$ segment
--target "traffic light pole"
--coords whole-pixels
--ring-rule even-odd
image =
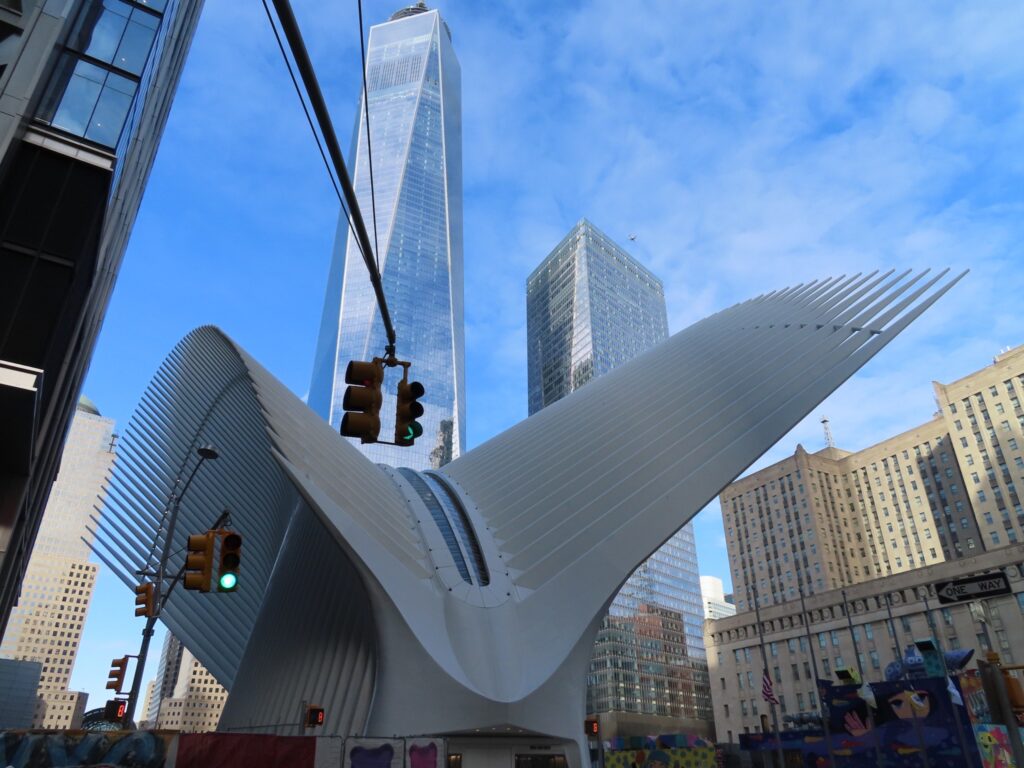
[[[171,545],[182,499],[190,486],[198,470],[207,459],[217,459],[218,453],[209,446],[202,446],[198,451],[200,458],[187,479],[180,493],[173,494],[168,519],[168,525],[155,582],[157,593],[153,614],[146,619],[131,688],[129,694],[122,725],[126,729],[131,727],[141,688],[143,671],[146,663],[150,643],[156,622],[164,606],[174,587],[183,576],[184,566],[178,572],[165,591],[163,590],[166,567],[171,551]],[[218,527],[229,513],[225,510],[213,527]]]

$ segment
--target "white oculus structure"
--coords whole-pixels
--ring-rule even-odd
[[[296,733],[303,701],[325,706],[327,735],[518,734],[563,739],[570,767],[588,764],[584,734],[585,677],[593,641],[609,603],[630,573],[756,459],[960,279],[889,274],[822,280],[759,296],[701,321],[439,469],[421,472],[373,464],[217,328],[199,327],[178,344],[150,384],[122,442],[96,544],[101,559],[132,587],[138,570],[153,567],[172,489],[191,470],[198,445],[214,444],[221,458],[202,469],[181,504],[169,572],[180,565],[186,537],[209,527],[225,506],[244,539],[240,587],[233,595],[176,590],[163,614],[167,625],[230,692],[219,728]]]

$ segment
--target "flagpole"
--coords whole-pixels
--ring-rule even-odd
[[[860,656],[859,648],[850,611],[845,587],[841,591],[843,603],[843,610],[846,616],[854,651],[856,666],[860,682],[859,693],[861,687],[870,685],[864,677],[863,667]],[[874,715],[870,702],[865,701],[867,712],[867,725],[872,736],[875,748],[876,763],[881,768],[882,764],[882,756],[878,731],[874,726]]]
[[[798,589],[801,606],[801,616],[811,656],[815,687],[818,692],[819,704],[828,753],[830,767],[835,768],[835,764],[829,719],[829,714],[825,701],[827,690],[823,691],[818,682],[818,667],[816,655],[813,645],[813,640],[810,629],[810,617],[806,609],[804,593],[802,587],[802,579],[798,579]]]
[[[756,585],[756,578],[751,583],[754,601],[756,625],[763,667],[762,686],[762,697],[768,705],[772,716],[773,727],[775,731],[778,768],[785,768],[785,761],[781,743],[781,733],[776,709],[774,704],[766,698],[763,689],[763,676],[769,676],[767,656],[764,645],[759,607],[759,598]]]
[[[891,606],[891,593],[886,590],[885,594],[888,619],[891,634],[896,647],[896,655],[895,660],[900,664],[902,673],[900,678],[907,678],[907,673],[906,666],[904,662],[905,654],[905,650],[903,647],[901,638],[897,632]]]
[[[946,662],[944,644],[934,620],[928,598],[929,591],[928,587],[924,587],[923,603],[924,603],[926,622],[929,626],[930,634],[934,639],[938,649],[947,687],[950,683],[951,679]],[[954,702],[952,706],[954,717],[954,722],[961,747],[966,752],[966,737],[960,715]],[[914,589],[915,597],[919,596],[916,586]],[[984,629],[987,637],[987,621]],[[991,650],[991,641],[988,646]]]
[[[891,594],[886,590],[885,597],[890,633],[897,648],[897,654],[896,661],[901,665],[901,674],[900,679],[907,679],[909,675],[903,662],[902,647],[902,641],[897,633],[891,607]],[[925,764],[925,768],[931,768],[927,752],[927,747],[918,717],[911,718]],[[960,748],[964,749],[962,743]]]

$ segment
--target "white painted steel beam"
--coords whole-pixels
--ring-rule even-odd
[[[195,447],[212,442],[222,458],[203,466],[182,503],[171,566],[180,565],[185,536],[203,530],[226,506],[244,539],[240,589],[232,595],[175,592],[165,616],[168,625],[231,692],[220,727],[294,733],[302,702],[326,703],[327,732],[370,735],[449,733],[509,727],[579,743],[570,760],[581,766],[585,674],[594,635],[613,596],[632,571],[792,427],[959,280],[888,272],[815,281],[760,296],[707,318],[425,477],[373,465],[217,328],[199,328],[180,343],[153,380],[126,435],[99,524],[97,551],[128,585],[135,584],[134,570],[153,567],[165,533],[168,498],[194,464]]]

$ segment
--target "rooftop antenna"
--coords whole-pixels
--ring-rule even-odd
[[[835,441],[830,426],[830,419],[826,416],[822,416],[821,421],[824,430],[826,446],[829,448],[835,448]]]

